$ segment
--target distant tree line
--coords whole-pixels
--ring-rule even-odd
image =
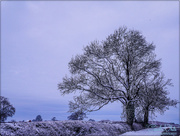
[[[10,103],[8,99],[2,96],[0,96],[0,105],[1,103],[0,112],[0,122],[4,122],[6,121],[8,117],[12,117],[15,113],[15,109],[13,105],[11,104]],[[40,116],[42,115],[37,115],[35,119],[29,120],[27,121],[30,122],[43,121],[42,117]],[[54,117],[50,120],[54,121],[57,121],[56,117]],[[14,119],[9,122],[15,123],[16,122]],[[21,122],[25,122],[24,119],[23,121],[19,121]]]

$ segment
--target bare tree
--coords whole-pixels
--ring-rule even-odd
[[[42,121],[43,120],[41,116],[42,115],[37,115],[35,121]]]
[[[0,96],[1,107],[0,108],[0,121],[3,122],[8,118],[6,117],[12,117],[15,113],[15,107],[14,109],[13,105],[11,105],[7,98],[6,98],[2,96]]]
[[[143,85],[141,93],[139,95],[140,99],[138,100],[141,100],[136,103],[138,103],[138,107],[141,107],[141,113],[145,114],[144,115],[144,125],[148,124],[149,112],[155,113],[155,111],[159,111],[162,115],[163,114],[165,110],[169,109],[169,106],[176,106],[177,102],[177,100],[171,100],[168,96],[169,92],[168,91],[167,86],[172,86],[171,80],[169,79],[165,81],[165,79],[164,74],[160,73],[162,74],[157,74],[151,77],[151,79],[144,79],[143,81]]]
[[[82,112],[84,111],[79,110],[79,111],[74,112],[69,116],[68,117],[69,120],[84,120],[82,119],[86,118],[86,113]]]
[[[75,56],[69,63],[69,68],[72,75],[71,77],[64,77],[63,82],[58,84],[58,87],[62,95],[67,94],[78,91],[80,92],[80,96],[74,97],[74,102],[70,102],[70,108],[73,112],[73,110],[82,109],[88,111],[95,111],[100,109],[104,106],[111,102],[120,101],[126,108],[127,119],[127,123],[131,125],[133,124],[135,107],[134,106],[134,102],[138,100],[139,91],[144,78],[152,75],[152,73],[156,73],[159,71],[160,61],[155,59],[154,51],[155,47],[152,43],[148,43],[139,31],[133,30],[128,30],[124,27],[117,30],[112,34],[107,37],[106,40],[99,43],[98,41],[94,41],[84,48],[84,54]]]
[[[50,120],[54,121],[57,121],[56,117],[54,117]]]

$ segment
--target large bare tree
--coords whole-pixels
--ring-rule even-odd
[[[79,96],[74,97],[74,102],[70,102],[70,111],[74,111],[79,109],[83,109],[85,111],[95,111],[100,109],[104,106],[111,102],[118,101],[122,103],[126,108],[127,119],[127,123],[131,125],[133,124],[135,107],[133,103],[139,100],[139,94],[141,90],[141,86],[144,79],[150,77],[154,74],[159,72],[160,60],[156,60],[156,56],[154,52],[155,47],[152,43],[148,43],[145,38],[139,31],[133,30],[129,30],[125,27],[121,27],[112,34],[110,35],[103,42],[94,41],[84,48],[84,53],[81,55],[77,55],[69,62],[69,66],[71,77],[64,77],[63,82],[58,84],[58,88],[63,95],[78,91],[79,91]]]

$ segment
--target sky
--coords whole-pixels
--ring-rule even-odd
[[[20,121],[24,120],[35,119],[37,115],[41,115],[44,120],[49,120],[55,117],[59,120],[67,120],[68,112],[68,102],[72,100],[75,94],[61,96],[57,86],[65,75],[70,76],[68,64],[72,57],[83,53],[83,48],[91,42],[95,40],[103,41],[119,27],[125,26],[129,29],[139,30],[146,38],[147,42],[153,42],[156,46],[155,52],[158,59],[162,59],[162,69],[167,79],[172,79],[173,87],[169,87],[169,96],[173,99],[179,100],[179,1],[2,1],[1,4],[1,95],[8,98],[16,109],[16,113],[13,117],[9,117],[8,120],[13,120]],[[115,102],[104,107],[99,111],[89,113],[87,119],[104,120],[121,120],[122,107],[121,103]],[[171,108],[162,115],[159,114],[154,118],[149,119],[154,120],[179,123],[179,104],[176,108]]]

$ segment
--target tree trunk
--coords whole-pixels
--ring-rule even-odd
[[[147,108],[145,109],[144,118],[144,125],[148,124],[149,113],[149,109]]]
[[[126,116],[127,124],[131,125],[131,127],[132,127],[135,115],[135,111],[134,104],[133,102],[129,102],[126,107]]]

